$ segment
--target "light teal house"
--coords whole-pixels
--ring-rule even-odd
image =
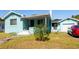
[[[5,33],[10,33],[15,32],[19,34],[26,34],[33,33],[34,27],[35,26],[41,24],[47,25],[47,26],[50,32],[51,30],[51,22],[50,15],[48,14],[34,15],[29,16],[25,16],[21,14],[20,14],[12,11],[8,13],[4,16],[5,24],[5,31],[4,29]]]

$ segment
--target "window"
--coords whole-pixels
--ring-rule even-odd
[[[76,25],[75,28],[79,28],[79,25]]]
[[[34,27],[34,20],[30,20],[30,27]]]
[[[11,19],[10,21],[10,25],[16,25],[17,24],[17,20],[15,19]]]
[[[4,29],[4,24],[0,24],[0,28],[3,29]]]
[[[1,23],[0,26],[1,28]]]
[[[43,24],[43,20],[38,20],[38,25]]]
[[[4,24],[2,24],[2,29],[4,29]]]

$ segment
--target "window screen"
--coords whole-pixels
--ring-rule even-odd
[[[16,25],[17,23],[16,19],[11,19],[10,21],[10,25]]]

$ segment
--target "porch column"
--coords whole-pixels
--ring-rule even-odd
[[[38,25],[37,24],[37,20],[35,18],[34,20],[34,26]]]
[[[29,31],[30,21],[30,20],[27,20],[27,28]]]
[[[45,25],[47,25],[47,17],[45,17]]]

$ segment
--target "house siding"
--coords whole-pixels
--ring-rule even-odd
[[[5,33],[17,32],[16,33],[23,31],[23,25],[22,27],[23,21],[22,22],[21,17],[17,15],[13,14],[10,15],[10,16],[5,19]],[[10,20],[12,19],[17,19],[17,24],[15,25],[10,25]]]

